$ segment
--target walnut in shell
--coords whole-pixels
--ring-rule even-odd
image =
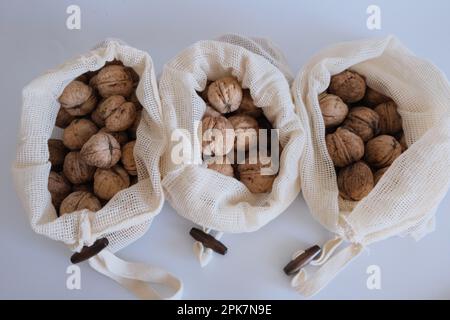
[[[110,200],[114,195],[120,191],[129,187],[130,185],[130,180],[128,174],[119,164],[109,169],[104,169],[98,168],[95,173],[94,178],[94,193],[100,198],[104,200]]]
[[[210,106],[208,105],[206,105],[206,108],[204,114],[202,118],[209,116],[214,117],[222,116],[221,115],[221,113],[220,113]]]
[[[394,134],[398,132],[402,129],[402,120],[400,116],[397,111],[397,105],[392,101],[388,101],[390,102],[383,103],[377,106],[374,110],[378,113],[379,117],[379,125],[381,134]]]
[[[366,162],[370,165],[375,168],[381,168],[386,167],[391,165],[394,161],[402,152],[402,148],[400,144],[394,137],[387,135],[381,135],[368,141],[366,145],[365,158]]]
[[[139,83],[140,78],[137,72],[131,67],[125,67],[125,70],[129,75],[132,81],[133,85],[133,89],[136,89]]]
[[[129,101],[133,103],[136,109],[136,111],[141,110],[142,110],[143,107],[138,98],[135,91],[134,90],[129,98]]]
[[[90,113],[95,108],[97,100],[93,89],[88,85],[80,81],[74,80],[67,85],[58,99],[61,105],[70,115],[75,116],[82,116]]]
[[[246,159],[245,163],[237,165],[237,169],[239,176],[240,181],[248,188],[250,192],[255,193],[266,193],[271,191],[273,183],[276,177],[275,173],[270,173],[270,158],[264,158],[263,161],[259,159],[251,158],[253,159]],[[269,172],[264,172],[264,168],[269,171]]]
[[[232,166],[229,162],[226,156],[222,156],[224,157],[220,157],[209,159],[208,161],[207,168],[218,172],[221,174],[231,177],[235,176],[234,175],[234,171]]]
[[[331,128],[335,127],[339,125],[343,122],[346,117],[348,113],[348,107],[342,100],[342,99],[335,95],[331,94],[326,94],[326,93],[319,96],[319,101],[320,107],[324,122],[326,128]]]
[[[65,176],[61,173],[56,172],[52,170],[49,175],[48,184],[48,189],[51,195],[52,203],[57,210],[58,210],[63,200],[71,193],[72,189],[72,185]]]
[[[344,128],[338,128],[335,132],[326,135],[326,145],[330,156],[333,162],[336,167],[343,167],[347,166],[352,163],[358,161],[363,157],[364,153],[364,144],[362,140],[359,136],[348,130]]]
[[[89,139],[93,135],[99,131],[95,124],[91,121],[87,119],[75,119],[70,125],[64,129],[63,136],[63,142],[66,147],[72,150],[82,149],[81,148]]]
[[[380,169],[375,172],[374,175],[374,184],[376,185],[384,174],[389,168],[390,167],[386,167],[381,169]]]
[[[72,121],[76,119],[76,117],[69,114],[66,110],[66,109],[61,107],[58,112],[55,125],[58,127],[63,129],[67,127]]]
[[[127,97],[132,93],[133,89],[133,81],[132,77],[130,73],[124,66],[112,64],[104,67],[100,70],[96,77],[95,82],[96,87],[101,96],[105,98],[115,95],[119,95]]]
[[[257,118],[263,115],[263,111],[262,108],[257,107],[254,102],[249,89],[243,89],[243,94],[241,103],[239,107],[238,112],[250,116],[254,118]]]
[[[96,127],[103,128],[105,125],[105,121],[101,116],[98,110],[100,109],[96,108],[91,114],[90,117],[93,122],[98,126]]]
[[[241,103],[243,94],[242,89],[240,85],[236,79],[232,77],[223,77],[213,82],[209,85],[207,94],[209,103],[218,111],[223,114],[229,113],[234,111],[238,109]]]
[[[129,140],[128,133],[125,131],[112,132],[105,127],[102,128],[98,131],[100,132],[107,133],[113,136],[117,141],[121,145],[122,145],[126,144]]]
[[[365,142],[369,140],[375,136],[378,132],[379,122],[379,117],[377,113],[373,110],[369,108],[365,107],[356,107],[351,109],[342,127],[348,129],[356,134]]]
[[[60,209],[60,216],[64,214],[70,213],[81,210],[86,209],[95,212],[101,209],[101,204],[99,200],[92,193],[83,191],[77,191],[70,194],[65,198],[61,204]]]
[[[332,94],[339,96],[345,103],[353,103],[359,101],[364,97],[366,89],[366,83],[364,78],[356,72],[348,70],[342,72],[331,77],[331,79],[328,91]]]
[[[68,150],[64,145],[62,141],[63,140],[55,139],[49,139],[48,141],[49,155],[49,161],[51,162],[53,171],[54,170],[58,170],[62,169],[65,157],[68,152]]]
[[[131,175],[137,175],[137,170],[134,155],[134,149],[136,141],[134,140],[125,144],[122,148],[122,154],[121,159],[124,169]]]
[[[363,104],[366,106],[373,108],[379,105],[380,104],[385,103],[392,100],[390,98],[367,86],[365,95],[363,99]]]
[[[86,74],[82,74],[76,78],[74,79],[77,81],[79,81],[87,84],[89,82],[89,78]]]
[[[127,102],[123,96],[114,95],[107,98],[100,103],[96,111],[98,113],[98,117],[103,120],[107,129],[112,132],[123,131],[127,129],[132,126],[135,120],[136,116],[136,110],[132,102]]]
[[[116,164],[120,160],[121,154],[121,150],[120,145],[115,138],[111,135],[103,132],[99,132],[91,137],[83,146],[80,152],[81,156],[85,163],[89,165],[94,166],[100,168],[110,168]]]
[[[374,186],[374,180],[372,172],[369,166],[367,166],[363,161],[359,161],[340,170],[338,176],[338,185],[339,193],[342,198],[347,200],[358,201],[362,199],[368,195]]]
[[[132,139],[136,139],[136,135],[138,127],[142,119],[142,109],[140,110],[138,110],[136,114],[136,117],[133,123],[127,131],[130,138]]]
[[[234,146],[236,150],[245,151],[257,147],[258,139],[258,130],[259,128],[258,123],[255,119],[250,116],[246,115],[236,115],[228,118],[234,129],[235,135],[235,142]]]
[[[71,183],[76,184],[83,184],[91,181],[94,175],[95,171],[95,167],[89,165],[83,161],[81,157],[80,152],[76,151],[72,151],[67,154],[64,161],[63,170],[64,174]]]
[[[202,124],[202,151],[204,155],[209,156],[221,156],[229,153],[233,149],[234,145],[235,135],[233,127],[231,123],[226,118],[222,116],[216,117],[208,117],[203,117]]]
[[[92,184],[88,183],[90,184],[76,184],[72,186],[72,190],[73,192],[78,191],[83,191],[93,193],[93,188]]]

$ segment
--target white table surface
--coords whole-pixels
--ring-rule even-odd
[[[434,62],[447,76],[450,71],[448,34],[450,30],[450,1],[319,1],[244,1],[131,1],[11,1],[0,0],[0,31],[1,59],[0,86],[1,90],[0,143],[0,198],[0,298],[127,299],[134,297],[118,285],[91,269],[86,263],[82,264],[82,290],[66,290],[66,271],[71,253],[64,245],[35,234],[30,228],[27,216],[14,192],[10,168],[14,157],[21,107],[21,91],[25,84],[45,71],[86,50],[106,37],[118,37],[136,47],[149,52],[160,72],[164,63],[184,48],[198,40],[211,38],[226,32],[269,37],[283,49],[295,74],[310,56],[325,46],[341,41],[394,33],[415,53]],[[245,234],[225,235],[223,241],[231,248],[225,257],[217,257],[203,270],[192,255],[192,240],[187,233],[193,224],[179,216],[166,204],[146,235],[119,253],[122,258],[146,262],[165,267],[182,278],[185,285],[184,298],[302,299],[289,286],[289,279],[281,271],[291,254],[297,249],[327,240],[330,236],[310,215],[303,199],[300,195],[284,214],[257,232]],[[409,238],[393,238],[373,245],[350,265],[326,288],[314,297],[318,299],[350,298],[377,299],[405,298],[450,299],[450,195],[441,204],[437,213],[437,230],[417,243]],[[371,4],[380,5],[382,15],[382,30],[372,32],[366,28],[366,7]],[[72,31],[65,28],[66,9],[71,3],[81,6],[82,30]],[[368,290],[366,268],[374,264],[381,268],[381,290]]]

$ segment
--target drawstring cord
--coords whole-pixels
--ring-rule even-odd
[[[313,295],[320,291],[324,287],[352,260],[361,253],[364,248],[362,244],[353,242],[338,252],[336,252],[337,248],[344,242],[344,237],[336,236],[335,238],[331,239],[324,244],[320,255],[318,258],[310,262],[310,265],[320,268],[315,270],[309,275],[305,269],[306,268],[301,268],[291,281],[291,285],[297,291],[303,295],[308,297]],[[303,252],[299,251],[293,256],[297,256]]]
[[[209,264],[209,263],[212,259],[214,255],[214,251],[211,249],[204,246],[201,242],[197,241],[193,243],[193,248],[194,254],[198,259],[201,266],[202,267],[204,267]],[[220,240],[222,237],[224,233],[218,231],[214,232],[211,228],[203,228],[204,232],[214,236],[215,239]]]

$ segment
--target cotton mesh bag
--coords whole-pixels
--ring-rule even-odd
[[[165,65],[160,79],[159,86],[169,146],[161,161],[162,181],[167,199],[173,208],[182,216],[201,226],[206,233],[220,239],[224,233],[238,233],[255,231],[268,223],[285,210],[298,195],[300,188],[298,166],[304,143],[302,127],[295,112],[289,89],[290,72],[280,51],[267,40],[236,35],[226,35],[214,40],[200,41],[186,49]],[[262,108],[264,114],[278,132],[282,151],[279,163],[279,171],[270,193],[258,194],[251,193],[242,182],[209,169],[202,163],[201,138],[197,136],[198,126],[205,112],[206,104],[197,93],[205,89],[208,80],[213,81],[221,77],[230,75],[236,78],[244,88],[248,88],[256,105]],[[181,129],[185,138],[190,141],[194,151],[191,162],[175,163],[172,158],[172,152],[178,142],[171,139],[172,133]],[[213,251],[198,241],[194,243],[194,252],[203,267],[211,260]]]
[[[153,218],[159,213],[164,202],[159,169],[159,159],[164,147],[161,126],[161,109],[153,63],[149,54],[131,47],[120,41],[111,39],[103,42],[87,53],[75,58],[37,78],[24,88],[22,114],[16,160],[13,165],[13,173],[17,191],[28,215],[33,230],[54,240],[61,241],[68,245],[71,250],[79,252],[85,247],[94,248],[100,239],[106,238],[108,242],[107,247],[88,260],[91,267],[121,284],[139,297],[147,299],[176,298],[181,295],[182,285],[178,279],[164,270],[141,263],[127,262],[116,257],[114,253],[141,237],[149,228]],[[132,67],[141,78],[136,91],[137,97],[143,107],[143,115],[136,134],[137,138],[134,153],[138,177],[138,183],[117,193],[101,210],[94,212],[85,209],[57,217],[47,186],[51,166],[47,141],[51,137],[60,105],[58,99],[67,84],[83,73],[100,69],[105,63],[116,59],[122,61],[125,66]],[[163,296],[150,287],[150,283],[166,286],[172,289],[173,295]]]
[[[450,91],[446,77],[432,64],[415,56],[394,37],[390,36],[386,38],[342,43],[322,51],[309,62],[294,81],[292,91],[297,111],[305,127],[306,145],[302,156],[300,171],[303,195],[314,217],[336,236],[323,246],[320,256],[312,261],[309,274],[303,267],[292,280],[293,287],[303,295],[310,296],[322,289],[332,278],[367,246],[375,242],[397,235],[410,235],[417,239],[433,230],[434,214],[438,205],[448,190],[450,175]],[[344,201],[339,195],[335,170],[325,144],[325,128],[317,96],[326,90],[330,82],[330,77],[346,69],[354,70],[365,77],[368,86],[393,99],[401,116],[408,149],[398,157],[368,195],[359,202]],[[337,253],[338,248],[344,241],[348,244]]]

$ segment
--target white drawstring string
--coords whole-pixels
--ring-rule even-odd
[[[97,271],[114,280],[141,299],[150,300],[171,299],[180,299],[183,291],[183,283],[175,276],[169,273],[163,269],[142,263],[127,262],[119,258],[106,248],[95,256],[88,260],[91,267]],[[165,297],[161,295],[154,289],[149,284],[158,284],[163,285],[172,289],[173,293]]]
[[[208,248],[205,247],[201,242],[197,241],[193,243],[193,247],[194,255],[197,257],[202,268],[206,266],[212,259],[214,255],[214,253],[212,249]],[[224,233],[218,231],[214,232],[212,229],[208,228],[203,228],[203,231],[213,236],[216,240],[220,240],[222,237]]]
[[[300,269],[291,281],[291,286],[295,288],[300,293],[305,296],[311,296],[317,293],[331,281],[346,265],[362,251],[364,245],[357,243],[350,243],[349,245],[333,255],[337,248],[341,245],[344,240],[342,237],[336,236],[336,237],[328,241],[323,245],[321,254],[318,259],[313,261],[309,264],[320,268],[314,271],[310,277],[304,268]]]
[[[82,250],[84,246],[90,246],[94,243],[97,238],[92,232],[92,221],[95,213],[88,210],[83,210],[80,215],[78,234],[78,241],[70,246],[73,251],[78,252]]]
[[[314,266],[320,266],[324,264],[340,245],[343,241],[343,237],[336,236],[335,238],[331,239],[324,244],[322,248],[321,252],[318,258],[312,261],[311,262],[310,264]]]

